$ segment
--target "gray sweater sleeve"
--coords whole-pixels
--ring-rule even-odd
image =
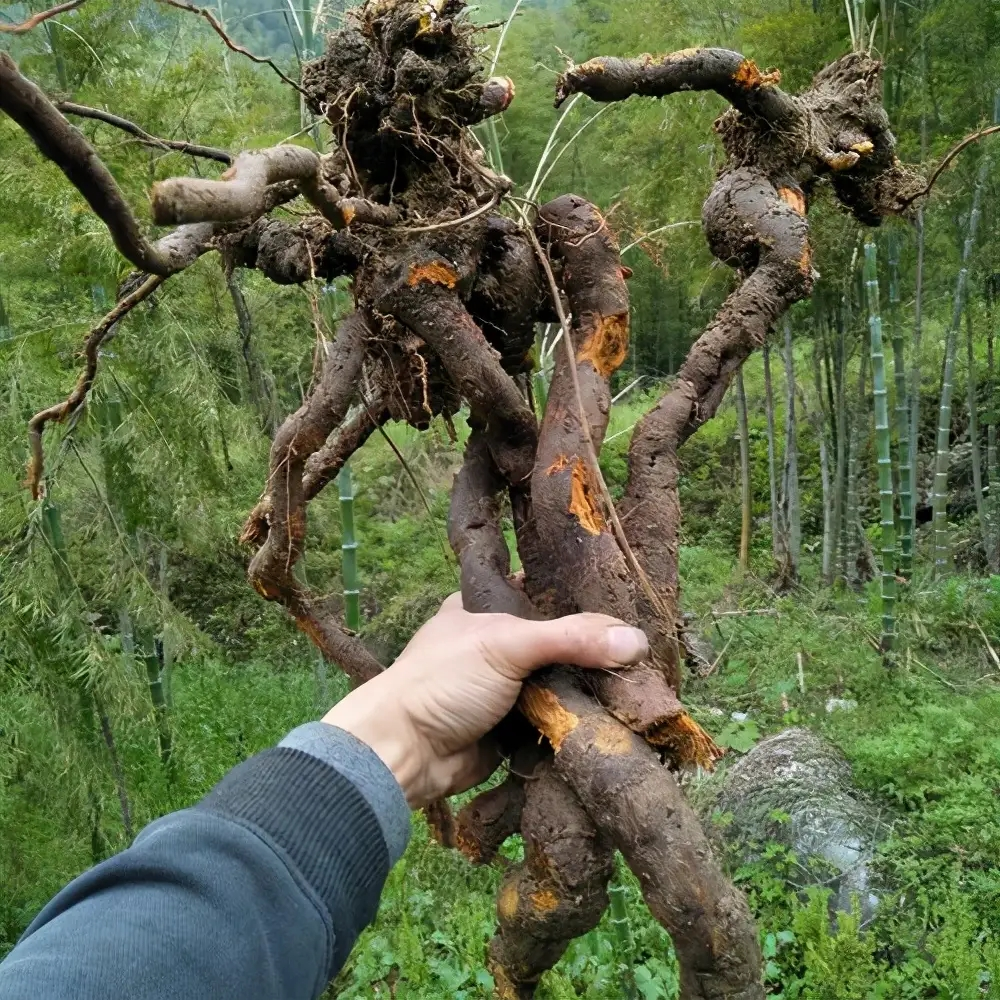
[[[201,1000],[314,1000],[341,967],[360,932],[374,917],[387,872],[404,850],[409,830],[409,811],[398,783],[372,750],[341,730],[317,722],[296,729],[279,745],[235,767],[198,805],[155,821],[143,830],[131,847],[78,877],[42,910],[0,967],[0,995],[6,1000]]]

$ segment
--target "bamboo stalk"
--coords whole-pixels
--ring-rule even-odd
[[[974,499],[985,553],[989,550],[991,533],[988,523],[983,485],[982,460],[979,436],[977,383],[975,366],[974,333],[971,304],[967,304],[965,312],[966,321],[967,375],[967,403],[969,411],[969,429]]]
[[[638,1000],[639,996],[634,974],[635,946],[626,904],[624,887],[621,882],[621,876],[618,872],[608,886],[608,895],[610,903],[610,925],[617,945],[619,982],[624,1000]]]
[[[880,309],[876,246],[872,241],[865,244],[865,283],[868,301],[870,341],[878,463],[878,470],[881,518],[882,590],[882,631],[881,648],[887,666],[891,665],[896,637],[895,607],[896,591],[895,507],[893,489],[891,452],[892,448]]]
[[[772,535],[772,552],[775,562],[780,565],[783,560],[782,555],[783,544],[779,510],[776,470],[776,450],[775,411],[770,359],[770,344],[766,339],[763,348],[763,364],[766,408],[768,464],[770,496],[770,515]]]
[[[912,574],[913,527],[914,523],[911,458],[909,438],[909,406],[903,335],[899,319],[900,294],[899,271],[899,242],[895,230],[891,230],[889,236],[889,312],[895,388],[895,416],[899,473],[900,544],[899,564],[901,577],[908,580]]]
[[[990,167],[990,158],[984,155],[977,178],[967,232],[962,253],[962,264],[957,278],[952,317],[946,341],[936,447],[935,470],[932,498],[934,543],[934,575],[942,575],[947,571],[950,561],[950,535],[947,516],[948,480],[950,461],[950,440],[955,359],[958,332],[964,307],[968,281],[969,265],[978,230],[984,188]]]
[[[786,374],[786,401],[785,456],[783,475],[785,524],[787,548],[787,574],[790,581],[797,580],[801,553],[801,525],[800,492],[798,469],[797,426],[795,399],[795,380],[791,322],[786,314],[784,326],[784,362]]]
[[[915,493],[920,482],[919,451],[921,396],[921,350],[923,326],[923,302],[926,237],[924,210],[922,200],[916,216],[917,248],[914,319],[910,375],[910,430],[909,435],[911,480]],[[921,23],[920,34],[920,78],[921,100],[920,137],[921,162],[926,162],[928,151],[927,89],[928,65],[925,29]],[[921,18],[926,12],[926,3],[921,0]],[[912,545],[912,555],[916,556],[915,530]]]
[[[749,554],[752,520],[748,424],[746,395],[742,369],[737,374],[736,396],[740,453],[741,489],[741,505],[742,511],[739,562],[742,569],[746,571],[749,567]]]
[[[346,462],[337,478],[340,499],[342,534],[342,573],[344,589],[345,611],[345,625],[353,632],[359,631],[361,626],[360,605],[360,593],[358,577],[357,554],[358,543],[355,536],[354,513],[354,495],[350,464]]]
[[[992,281],[987,283],[986,296],[987,320],[987,397],[989,401],[987,433],[987,476],[988,486],[987,519],[991,536],[987,549],[987,562],[992,573],[1000,573],[1000,518],[997,513],[1000,509],[1000,467],[998,463],[997,434],[995,411],[997,390],[994,348],[994,316],[993,311],[994,285]]]
[[[846,323],[844,314],[847,308],[846,300],[837,314],[837,342],[834,349],[834,402],[832,411],[836,416],[835,436],[836,464],[834,482],[834,502],[833,525],[835,552],[834,575],[844,578],[846,574],[847,522],[845,516],[847,484],[848,437],[847,426],[848,409],[845,397]]]
[[[143,657],[146,669],[149,690],[156,720],[161,763],[166,767],[170,763],[172,751],[172,738],[169,722],[169,711],[165,694],[164,675],[164,649],[162,637],[156,637],[153,641],[153,651],[151,655],[145,652]]]

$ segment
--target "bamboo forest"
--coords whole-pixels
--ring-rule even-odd
[[[993,0],[32,0],[0,3],[0,960],[0,988],[49,900],[90,868],[136,851],[148,824],[218,795],[219,781],[386,672],[452,593],[467,612],[544,622],[580,613],[607,614],[645,632],[647,659],[619,671],[544,661],[488,736],[501,764],[484,784],[412,811],[407,849],[389,872],[376,917],[308,997],[608,1000],[1000,1000],[1000,4]]]

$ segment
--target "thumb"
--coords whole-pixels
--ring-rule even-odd
[[[503,660],[513,668],[517,679],[521,680],[540,667],[555,663],[595,668],[613,668],[637,664],[648,656],[649,646],[644,632],[609,616],[589,613],[574,615],[547,621],[533,621],[504,616],[504,624],[485,643],[496,660]]]

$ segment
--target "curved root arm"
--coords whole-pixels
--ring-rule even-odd
[[[97,375],[100,346],[114,328],[134,307],[147,298],[164,282],[165,278],[151,275],[116,305],[87,336],[84,346],[85,367],[72,391],[66,399],[35,414],[28,423],[30,457],[25,484],[30,490],[34,499],[39,499],[42,492],[41,482],[44,468],[44,458],[42,436],[45,425],[49,422],[64,422],[82,407]]]
[[[621,853],[639,879],[650,911],[673,937],[681,970],[681,997],[685,1000],[763,1000],[762,963],[755,925],[743,895],[724,878],[697,819],[671,773],[641,739],[610,717],[574,683],[573,678],[554,672],[542,682],[526,685],[518,706],[555,748],[554,769],[580,799],[597,828]]]
[[[229,222],[265,214],[268,187],[282,182],[296,182],[303,196],[338,230],[354,222],[383,226],[393,225],[400,217],[398,209],[359,198],[343,198],[337,189],[323,177],[323,158],[304,147],[285,145],[240,154],[220,180],[186,177],[171,178],[154,184],[151,197],[154,219],[160,225],[211,221]]]
[[[9,115],[32,139],[41,153],[57,165],[106,225],[116,246],[123,256],[145,273],[167,276],[182,268],[182,264],[150,243],[142,233],[130,208],[113,177],[84,136],[66,120],[38,87],[22,75],[13,61],[6,53],[0,52],[0,109]]]
[[[455,846],[474,864],[484,865],[492,861],[505,841],[520,830],[525,797],[525,780],[512,772],[501,784],[480,794],[460,810],[456,820]]]
[[[228,222],[263,214],[267,186],[278,182],[297,181],[303,192],[327,218],[340,228],[344,221],[338,207],[339,195],[321,176],[321,162],[318,155],[302,147],[287,145],[259,151],[241,153],[220,180],[185,177],[170,178],[153,185],[151,197],[154,221],[161,225],[201,222]]]
[[[389,414],[383,405],[354,407],[342,424],[331,433],[322,447],[307,458],[302,480],[303,500],[308,503],[336,478],[346,462],[367,440],[376,429],[389,420]],[[262,545],[270,529],[268,519],[271,513],[270,495],[266,494],[258,503],[247,518],[239,542],[258,548]]]
[[[303,479],[307,459],[322,447],[333,428],[343,419],[356,392],[368,329],[365,319],[356,312],[341,323],[336,339],[328,352],[320,379],[302,406],[284,422],[272,443],[267,497],[269,530],[265,541],[252,560],[249,569],[250,582],[265,599],[281,602],[290,612],[298,625],[331,662],[337,663],[356,683],[362,683],[382,671],[382,666],[361,644],[343,631],[330,611],[294,577],[294,567],[302,553],[306,530],[306,500]]]
[[[715,414],[732,377],[750,354],[761,345],[779,317],[794,303],[810,294],[812,274],[804,200],[789,189],[778,192],[767,179],[751,170],[738,169],[722,177],[705,203],[704,220],[714,254],[724,261],[753,271],[731,296],[691,349],[672,388],[634,431],[629,457],[629,479],[621,509],[629,539],[655,586],[676,606],[678,590],[677,569],[677,542],[680,520],[677,449],[694,431]]]
[[[497,1000],[531,1000],[541,974],[554,966],[573,939],[595,928],[608,904],[607,886],[614,869],[613,848],[598,830],[571,790],[553,771],[550,760],[539,765],[527,782],[521,826],[525,844],[525,862],[505,878],[497,900],[499,928],[489,947],[489,967],[495,979]]]
[[[676,52],[660,57],[645,55],[632,59],[613,57],[598,57],[571,68],[558,79],[556,105],[560,105],[573,93],[583,93],[595,101],[608,102],[623,100],[633,95],[660,97],[681,91],[716,91],[739,110],[777,125],[801,114],[793,98],[778,87],[780,72],[762,73],[754,62],[735,51],[717,48],[695,48]]]

